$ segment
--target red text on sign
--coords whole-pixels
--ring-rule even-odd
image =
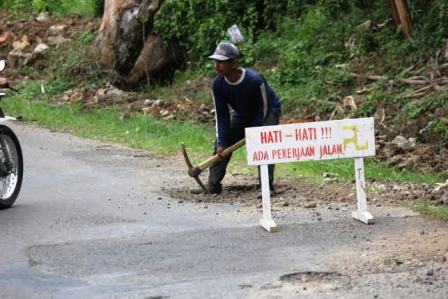
[[[324,157],[322,156],[327,156],[338,155],[343,154],[342,145],[343,144],[335,144],[333,145],[324,145],[320,146],[320,158]]]
[[[274,143],[278,143],[282,142],[282,133],[280,130],[276,130],[274,131],[260,132],[260,138],[261,144]]]
[[[299,160],[303,157],[311,157],[315,155],[315,150],[314,146],[309,146],[305,147],[289,148],[280,149],[276,149],[272,150],[272,158],[275,159],[294,159]]]
[[[253,157],[252,160],[255,161],[260,161],[269,160],[269,156],[267,151],[256,151],[253,153]]]
[[[316,132],[317,132],[316,128],[300,128],[295,130],[295,137],[297,141],[310,140],[315,140],[317,139],[317,135]]]
[[[322,139],[331,139],[331,135],[332,129],[331,127],[322,127],[321,130],[322,135]]]

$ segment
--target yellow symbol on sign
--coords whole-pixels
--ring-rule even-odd
[[[368,142],[366,141],[364,145],[359,145],[358,142],[358,127],[354,125],[352,126],[342,126],[343,130],[346,130],[353,131],[353,137],[349,138],[344,138],[343,140],[344,146],[344,150],[345,150],[348,144],[352,143],[355,145],[355,149],[358,150],[367,150],[368,148]]]

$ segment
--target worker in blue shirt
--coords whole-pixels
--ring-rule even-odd
[[[216,138],[214,154],[219,154],[225,149],[243,138],[245,134],[245,128],[249,127],[278,124],[281,111],[281,106],[280,99],[262,76],[255,71],[249,68],[244,68],[239,66],[240,54],[238,49],[234,44],[227,42],[221,42],[217,47],[213,55],[208,57],[214,61],[215,70],[217,75],[212,82],[212,91],[215,109],[216,133]],[[213,194],[219,194],[222,190],[221,182],[225,176],[227,165],[232,155],[230,155],[219,161],[210,167],[209,172],[208,191]],[[271,190],[273,190],[273,181],[274,165],[269,165],[269,181]]]

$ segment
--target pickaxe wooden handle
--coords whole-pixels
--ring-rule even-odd
[[[208,191],[200,180],[199,175],[202,171],[208,168],[225,157],[231,154],[231,153],[245,144],[245,140],[244,138],[229,147],[225,148],[220,154],[217,154],[209,158],[203,162],[196,166],[192,165],[189,158],[184,144],[182,144],[182,152],[186,163],[188,167],[188,174],[196,180],[198,184],[202,187],[205,192],[208,193]]]

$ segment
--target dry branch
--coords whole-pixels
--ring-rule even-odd
[[[351,76],[358,79],[365,79],[374,81],[385,80],[388,78],[384,76],[373,75],[359,74],[355,73],[351,73]]]
[[[413,85],[423,85],[428,83],[430,79],[424,76],[416,76],[405,79],[400,79],[399,81],[406,84]]]
[[[448,83],[448,77],[442,77],[437,79],[431,83],[423,87],[416,89],[409,93],[409,92],[402,94],[403,96],[408,97],[417,98],[423,96],[425,92],[432,89],[438,91],[442,90],[444,88],[440,85],[444,85]]]

